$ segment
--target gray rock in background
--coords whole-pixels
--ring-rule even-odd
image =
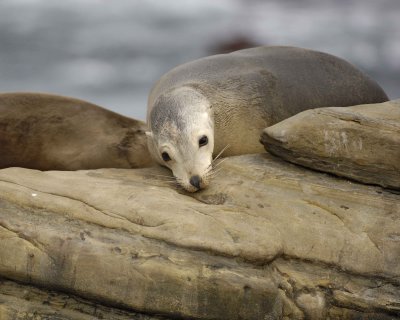
[[[121,0],[110,2],[95,0],[46,1],[42,0],[2,0],[0,4],[0,92],[17,91],[41,91],[73,96],[106,106],[114,111],[141,119],[145,118],[147,95],[152,85],[164,72],[181,63],[217,52],[222,47],[238,38],[247,40],[247,43],[273,45],[284,44],[310,48],[329,52],[347,59],[368,73],[379,82],[392,98],[398,98],[400,63],[400,2],[396,0],[379,0],[324,1],[308,0],[297,1],[285,0],[264,1],[224,0],[176,0],[172,1],[156,0]]]

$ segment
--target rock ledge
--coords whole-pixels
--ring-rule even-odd
[[[42,288],[42,296],[54,289],[61,298],[71,294],[85,300],[84,306],[94,302],[104,312],[121,312],[120,319],[129,314],[134,319],[151,319],[151,315],[163,315],[167,318],[222,319],[350,319],[368,318],[391,319],[400,317],[400,196],[378,187],[367,186],[297,167],[268,154],[231,157],[221,164],[222,170],[207,190],[191,195],[181,193],[154,177],[168,172],[160,168],[130,170],[108,169],[71,172],[52,171],[44,172],[18,168],[0,169],[0,277],[7,280],[0,281],[0,315],[5,319],[26,319],[13,313],[14,303],[24,303],[24,311],[33,309],[17,289],[30,285]],[[39,310],[36,314],[47,320],[46,313]],[[86,319],[67,315],[59,319]]]

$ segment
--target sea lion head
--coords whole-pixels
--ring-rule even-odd
[[[194,192],[204,188],[209,184],[212,167],[212,157],[214,146],[214,123],[213,119],[212,108],[207,98],[195,89],[188,87],[179,87],[171,90],[161,95],[155,102],[148,119],[148,126],[150,131],[146,132],[148,140],[148,147],[153,157],[158,163],[171,169],[176,180],[184,189],[190,192]]]

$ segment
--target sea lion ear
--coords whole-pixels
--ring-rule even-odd
[[[153,132],[150,131],[146,131],[145,133],[148,146],[152,145],[153,143],[154,145]]]
[[[153,133],[150,131],[146,131],[145,133],[147,138],[153,138]]]

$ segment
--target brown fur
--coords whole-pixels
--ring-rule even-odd
[[[128,118],[87,102],[76,99],[54,95],[34,93],[8,93],[0,95],[0,168],[11,167],[23,167],[42,170],[71,170],[105,168],[132,168],[149,166],[153,163],[147,149],[145,133],[146,126],[144,122]]]

